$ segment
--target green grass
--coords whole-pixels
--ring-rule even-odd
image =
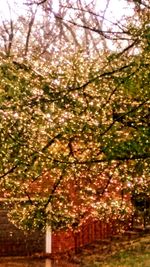
[[[106,262],[100,263],[94,263],[93,267],[101,267],[99,266],[108,267],[150,267],[150,253],[146,252],[141,252],[143,253],[137,252],[131,252],[125,251],[127,252],[122,252],[117,255],[113,256],[108,260]]]
[[[105,255],[104,259],[102,259],[102,255],[97,250],[95,254],[94,249],[92,254],[91,252],[91,255],[87,255],[86,257],[82,259],[82,265],[80,266],[87,267],[150,267],[150,236],[148,236],[145,238],[138,239],[133,242],[125,247],[120,242],[120,247],[113,251],[109,255]]]

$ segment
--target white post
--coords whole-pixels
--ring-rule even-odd
[[[52,254],[52,235],[51,228],[48,224],[46,227],[46,253],[50,254],[51,252]]]
[[[52,267],[52,263],[50,259],[46,259],[45,263],[45,267]]]
[[[51,227],[48,223],[46,226],[46,253],[48,254],[52,253],[52,234]],[[51,211],[51,207],[50,202],[47,208],[47,212]]]

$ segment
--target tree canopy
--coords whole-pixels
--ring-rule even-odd
[[[124,218],[132,212],[132,207],[128,204],[129,195],[134,190],[149,190],[150,142],[150,32],[149,22],[150,7],[147,1],[142,1],[126,1],[131,5],[131,9],[134,16],[128,17],[124,16],[121,21],[109,23],[105,16],[109,1],[103,11],[99,11],[92,1],[88,4],[78,0],[76,5],[73,1],[59,2],[60,8],[58,13],[54,12],[50,1],[33,2],[27,1],[28,16],[20,16],[14,19],[6,20],[1,23],[1,29],[4,45],[1,39],[0,70],[0,180],[2,195],[11,209],[10,216],[19,226],[27,229],[37,227],[43,227],[49,222],[53,229],[69,226],[73,227],[83,222],[91,215],[99,218],[120,217]]]

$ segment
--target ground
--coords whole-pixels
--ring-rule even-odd
[[[55,257],[55,264],[52,259],[52,265],[50,262],[46,262],[44,257],[32,258],[0,258],[0,267],[35,267],[33,266],[40,267],[150,267],[150,231],[146,232],[131,232],[129,231],[121,236],[114,236],[113,239],[102,240],[98,240],[89,245],[85,246],[76,254],[72,253],[64,255],[62,255],[56,259]]]
[[[129,233],[121,237],[115,237],[111,240],[96,241],[80,250],[78,254],[73,257],[74,262],[78,263],[78,266],[87,267],[150,267],[150,234],[140,233]]]

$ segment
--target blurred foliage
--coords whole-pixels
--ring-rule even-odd
[[[132,213],[132,205],[126,204],[134,187],[143,184],[149,189],[150,143],[150,87],[150,67],[149,38],[147,13],[135,13],[140,18],[138,26],[134,22],[134,18],[126,24],[126,31],[129,38],[128,45],[125,49],[124,44],[120,45],[121,33],[116,39],[116,33],[112,31],[116,40],[116,53],[110,49],[100,49],[99,53],[91,52],[90,56],[83,45],[83,49],[77,47],[76,52],[65,43],[66,47],[62,52],[59,47],[50,60],[49,56],[35,58],[36,50],[31,49],[29,57],[9,56],[2,52],[0,56],[0,175],[1,193],[11,209],[10,216],[19,226],[26,229],[35,228],[44,228],[47,223],[51,224],[53,229],[79,225],[85,221],[91,215],[100,218],[116,218],[120,216],[127,217]],[[133,45],[129,44],[133,41]]]

